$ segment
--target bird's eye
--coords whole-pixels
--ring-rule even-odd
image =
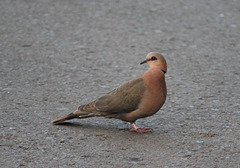
[[[152,60],[156,60],[158,59],[154,56],[150,59]]]

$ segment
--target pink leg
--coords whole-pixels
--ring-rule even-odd
[[[139,133],[151,132],[152,131],[148,128],[138,128],[135,123],[131,123],[132,127],[131,129],[130,127],[130,131],[135,131]]]

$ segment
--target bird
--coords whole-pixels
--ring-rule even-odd
[[[59,118],[51,122],[55,125],[60,124],[67,120],[78,118],[79,119],[92,117],[96,117],[100,116],[108,118],[114,118],[129,122],[131,125],[130,131],[135,131],[138,133],[152,132],[150,128],[139,128],[135,123],[137,119],[148,117],[154,115],[162,107],[165,102],[167,95],[167,89],[165,79],[165,73],[167,73],[167,63],[163,55],[159,53],[155,52],[150,52],[146,57],[146,59],[139,64],[147,63],[149,65],[150,69],[145,72],[139,77],[128,82],[106,94],[89,103],[82,105],[80,105],[76,111],[65,116]]]

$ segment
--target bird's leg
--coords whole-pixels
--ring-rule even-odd
[[[132,128],[130,128],[130,131],[135,131],[139,133],[151,132],[152,131],[148,128],[138,128],[134,122],[132,124],[131,122]]]

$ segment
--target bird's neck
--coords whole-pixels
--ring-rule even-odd
[[[145,83],[150,84],[154,83],[158,85],[158,83],[162,83],[163,80],[165,83],[165,76],[163,71],[159,68],[152,68],[150,69],[143,74],[143,78],[145,82]]]
[[[166,71],[159,67],[161,66],[157,65],[150,65],[150,70],[153,69],[160,69],[165,75]]]
[[[161,69],[164,74],[166,74],[166,70],[165,72],[163,69]]]

